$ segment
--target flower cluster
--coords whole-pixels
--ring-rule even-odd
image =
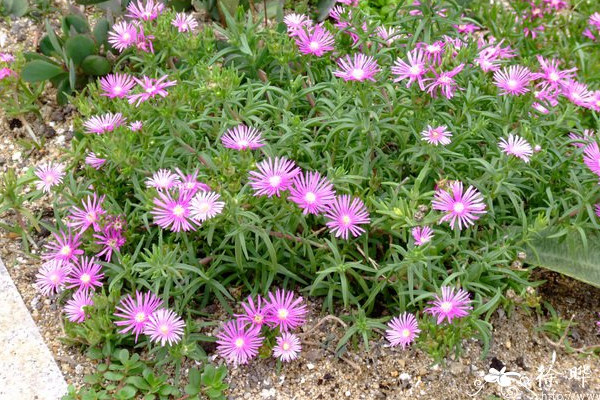
[[[96,289],[102,286],[103,273],[98,258],[102,257],[107,261],[111,261],[113,251],[118,251],[125,242],[124,230],[125,224],[123,217],[110,215],[106,211],[103,206],[105,198],[94,193],[81,201],[81,206],[72,206],[63,222],[69,229],[56,232],[52,234],[53,239],[44,246],[45,250],[42,257],[45,261],[36,275],[36,285],[43,295],[53,295],[65,289],[75,289],[72,298],[68,300],[64,310],[70,321],[80,323],[86,319],[85,307],[93,306],[92,298]],[[87,238],[92,241],[98,250],[94,256],[86,256],[82,247],[82,238]],[[77,230],[75,234],[70,228]]]
[[[12,76],[17,76],[16,72],[15,72],[9,67],[11,63],[15,60],[13,55],[8,53],[0,53],[0,81]]]
[[[467,316],[471,307],[471,302],[468,292],[459,288],[457,292],[453,287],[443,286],[441,288],[442,295],[435,295],[434,300],[430,302],[430,307],[425,308],[424,312],[432,315],[437,318],[436,322],[439,326],[445,320],[451,324],[453,319]],[[385,335],[391,346],[401,346],[404,350],[417,338],[420,331],[417,320],[414,314],[405,312],[398,317],[394,317],[388,324],[388,330],[386,330]]]
[[[198,170],[188,175],[177,169],[177,174],[162,168],[146,181],[146,185],[157,190],[156,196],[153,200],[154,207],[150,212],[154,219],[155,224],[164,229],[168,229],[174,232],[187,231],[194,231],[205,221],[221,214],[225,206],[218,193],[211,191],[210,187],[204,183],[197,180]]]
[[[124,327],[118,332],[122,334],[131,334],[135,335],[135,342],[137,343],[139,335],[143,334],[147,335],[150,341],[158,343],[162,346],[168,343],[170,345],[177,343],[181,340],[185,326],[185,322],[173,311],[165,308],[161,308],[164,302],[151,292],[141,292],[137,291],[134,299],[130,294],[122,299],[120,303],[116,308],[115,316],[119,318],[114,324],[120,327]]]
[[[273,356],[278,358],[282,361],[287,362],[296,359],[301,350],[300,339],[292,332],[300,327],[305,323],[308,310],[301,297],[295,297],[294,292],[288,292],[278,288],[274,293],[270,292],[267,299],[257,296],[256,301],[249,295],[246,303],[242,304],[243,312],[235,315],[236,319],[224,323],[222,330],[217,336],[217,353],[228,362],[234,364],[245,364],[258,355],[258,350],[263,344],[264,339],[263,330],[273,330],[277,335],[276,344],[273,348]]]

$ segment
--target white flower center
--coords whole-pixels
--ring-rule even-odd
[[[288,342],[284,342],[282,345],[282,349],[286,351],[288,351],[290,348],[291,347],[289,343]]]
[[[309,48],[314,51],[318,50],[320,48],[320,44],[319,43],[315,41],[311,41],[309,44]]]
[[[351,218],[347,215],[344,215],[342,218],[342,224],[345,226],[349,226],[351,222]]]
[[[452,79],[450,77],[446,76],[443,76],[438,79],[438,82],[444,85],[447,85],[452,83]]]
[[[235,345],[237,348],[241,348],[245,345],[243,344],[245,343],[243,338],[237,338],[235,341]]]
[[[97,220],[97,216],[96,212],[88,212],[90,213],[86,214],[86,220],[90,223],[96,222]]]
[[[307,192],[305,196],[305,201],[310,204],[314,203],[316,201],[316,197],[315,193],[311,192]]]
[[[152,86],[147,87],[145,91],[147,93],[154,93],[152,92],[156,91],[156,87],[154,85],[150,85]]]
[[[420,75],[422,71],[422,70],[421,66],[417,65],[413,66],[412,65],[409,69],[410,74],[413,75]]]
[[[280,309],[278,312],[278,318],[282,320],[287,319],[287,318],[289,314],[288,310],[284,309]]]
[[[182,216],[184,214],[185,210],[181,205],[176,205],[173,209],[173,214],[178,217]]]
[[[409,330],[407,329],[403,329],[401,333],[402,336],[406,338],[408,338],[410,335],[411,334]]]
[[[139,323],[144,322],[146,320],[146,316],[144,312],[138,312],[135,316],[135,321]]]
[[[126,42],[130,40],[131,38],[131,34],[129,32],[125,32],[122,36],[122,40]]]
[[[61,248],[60,253],[61,255],[66,256],[70,255],[72,251],[71,247],[68,245],[66,245]]]
[[[453,206],[453,211],[456,213],[461,213],[464,211],[465,207],[463,203],[461,202],[456,202]]]
[[[122,90],[123,90],[121,86],[115,86],[113,89],[114,92],[118,94],[122,92]]]
[[[167,333],[168,335],[169,329],[168,325],[164,324],[162,324],[159,329],[161,333],[166,335]]]
[[[52,273],[49,277],[49,278],[51,282],[56,284],[57,282],[58,284],[59,279],[58,275],[56,273]]]
[[[514,89],[518,86],[518,82],[516,80],[510,79],[509,81],[508,79],[507,85],[510,89]]]
[[[82,283],[89,283],[91,280],[91,276],[89,274],[85,273],[81,275],[80,279]]]
[[[47,184],[53,184],[54,182],[54,177],[52,175],[48,175],[44,180]]]
[[[364,77],[365,73],[364,70],[360,69],[353,69],[351,73],[352,77],[358,80],[360,80]]]
[[[560,77],[557,72],[551,72],[549,76],[549,78],[550,80],[555,82],[559,81]]]
[[[249,142],[247,140],[243,139],[241,140],[239,140],[238,145],[239,147],[244,148],[249,146]]]
[[[206,202],[202,202],[198,207],[198,211],[203,214],[207,213],[209,211],[210,207],[208,203]]]
[[[269,178],[269,183],[271,187],[276,188],[281,184],[281,182],[282,178],[279,176],[273,176]]]
[[[259,314],[256,314],[253,319],[255,323],[261,323],[263,320],[263,316]]]
[[[441,310],[445,313],[447,313],[452,310],[452,303],[448,302],[442,302],[440,306]]]

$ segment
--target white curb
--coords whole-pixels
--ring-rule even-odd
[[[67,384],[50,351],[45,344],[39,331],[1,259],[0,260],[0,400],[59,400],[67,391]]]

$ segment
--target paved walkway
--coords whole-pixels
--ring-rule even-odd
[[[0,400],[58,400],[66,393],[67,385],[49,350],[43,340],[20,295],[2,261],[0,259]]]

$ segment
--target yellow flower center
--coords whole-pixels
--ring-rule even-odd
[[[307,203],[311,203],[311,204],[315,202],[316,200],[316,195],[312,192],[307,192],[305,196],[305,199]]]
[[[287,318],[289,314],[288,310],[284,309],[280,309],[278,312],[278,317],[283,320]]]
[[[83,274],[82,274],[80,279],[82,283],[89,283],[91,279],[91,276],[89,274],[85,273]]]
[[[240,348],[244,346],[244,339],[242,338],[237,338],[235,342],[235,346],[238,348]]]
[[[144,322],[146,319],[145,313],[143,312],[138,312],[135,316],[135,321],[139,323]]]
[[[71,247],[68,245],[66,245],[62,247],[60,251],[60,254],[66,256],[70,255],[72,251]]]
[[[346,226],[350,225],[351,221],[351,219],[348,215],[344,215],[342,218],[342,222],[344,226]]]
[[[180,205],[178,205],[173,208],[173,213],[174,215],[179,217],[183,215],[185,211],[185,209]]]

